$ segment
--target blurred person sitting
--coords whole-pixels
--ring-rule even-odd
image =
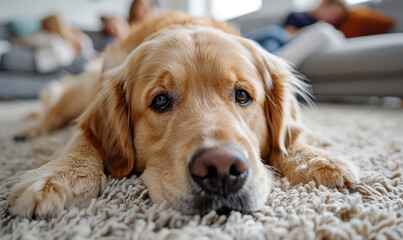
[[[114,38],[123,38],[127,36],[130,32],[130,28],[143,21],[146,16],[151,13],[153,8],[154,4],[152,0],[134,0],[130,7],[128,19],[126,20],[120,17],[106,17],[104,16],[100,18],[103,24],[103,32],[107,35]]]
[[[143,21],[147,15],[151,13],[153,9],[154,5],[154,4],[153,0],[134,0],[130,8],[128,20],[129,25],[132,26],[137,24]]]
[[[293,12],[289,14],[284,23],[283,26],[288,35],[292,37],[302,29],[307,26],[311,25],[317,22],[322,21],[332,25],[333,26],[338,26],[347,16],[349,10],[347,5],[344,0],[324,0],[315,8],[306,12]]]
[[[49,15],[41,21],[41,26],[40,30],[30,35],[24,37],[15,41],[15,45],[30,48],[34,53],[35,64],[36,68],[35,70],[40,73],[45,73],[54,71],[62,67],[68,66],[73,62],[75,58],[80,56],[89,60],[93,55],[94,51],[92,43],[88,36],[79,30],[72,27],[65,22],[63,18],[57,15]]]
[[[257,42],[268,51],[277,55],[289,61],[297,66],[310,55],[319,50],[328,44],[341,42],[344,38],[343,34],[334,28],[341,23],[346,17],[349,11],[348,7],[344,0],[322,0],[320,4],[313,9],[306,12],[293,12],[288,15],[282,26],[273,25],[256,30],[246,36]]]

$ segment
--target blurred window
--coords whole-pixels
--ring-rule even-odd
[[[189,13],[200,16],[210,16],[215,18],[219,20],[225,20],[257,11],[262,7],[262,0],[246,0],[248,1],[242,0],[189,0]]]
[[[293,0],[294,9],[298,11],[306,11],[313,8],[319,4],[321,0]],[[347,4],[351,5],[369,1],[370,0],[346,0]]]

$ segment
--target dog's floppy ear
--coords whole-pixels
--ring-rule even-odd
[[[270,143],[274,151],[279,151],[287,155],[287,150],[298,138],[302,130],[298,120],[299,116],[299,104],[296,98],[295,94],[304,94],[304,86],[302,82],[294,76],[290,68],[282,59],[268,53],[265,53],[263,58],[265,67],[262,71],[268,71],[264,80],[265,90],[267,96],[265,106],[265,113],[268,124],[268,128],[270,132]]]
[[[133,170],[135,162],[135,154],[133,140],[133,123],[131,118],[130,103],[130,93],[128,83],[125,79],[125,75],[116,68],[99,77],[105,78],[99,81],[101,85],[96,99],[92,103],[81,116],[79,120],[79,126],[87,137],[98,149],[104,159],[105,166],[114,178],[123,178]]]
[[[265,106],[265,111],[269,132],[269,143],[272,152],[277,151],[287,155],[287,150],[298,138],[303,129],[299,124],[298,120],[299,112],[299,106],[295,95],[300,95],[309,102],[308,94],[306,84],[297,78],[293,73],[290,66],[283,60],[276,56],[272,55],[256,44],[246,39],[246,46],[253,56],[251,56],[254,61],[261,78],[264,84],[266,97]]]

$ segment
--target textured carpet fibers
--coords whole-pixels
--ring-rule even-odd
[[[206,239],[403,239],[403,110],[389,110],[365,106],[318,105],[316,109],[303,111],[303,119],[315,138],[315,145],[332,152],[339,153],[359,166],[361,183],[353,189],[344,188],[340,191],[319,186],[313,182],[305,185],[290,185],[287,179],[275,176],[274,188],[271,193],[266,206],[262,211],[247,215],[233,211],[228,217],[211,212],[204,216],[187,216],[163,206],[152,204],[146,189],[138,177],[134,176],[117,181],[109,177],[107,189],[85,209],[74,208],[48,221],[37,221],[11,216],[7,213],[9,192],[18,177],[24,171],[38,167],[58,149],[64,146],[72,131],[72,125],[47,137],[43,137],[24,143],[14,143],[10,137],[18,130],[31,124],[38,120],[22,120],[23,116],[31,109],[39,107],[37,102],[25,102],[21,103],[0,103],[0,239]]]

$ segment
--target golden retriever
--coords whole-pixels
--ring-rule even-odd
[[[169,12],[148,18],[131,32],[128,38],[107,49],[103,67],[91,71],[75,80],[65,82],[65,89],[56,97],[47,97],[47,108],[42,124],[31,131],[25,132],[25,136],[31,137],[59,127],[80,115],[75,135],[60,156],[37,169],[26,172],[12,190],[10,198],[12,213],[20,216],[42,218],[55,216],[64,209],[74,206],[84,207],[101,192],[106,183],[105,170],[118,180],[133,172],[140,175],[149,192],[152,201],[158,203],[166,202],[170,206],[187,214],[203,214],[211,210],[235,210],[251,212],[261,209],[270,193],[271,175],[265,164],[269,164],[278,169],[293,183],[306,183],[312,180],[329,187],[353,186],[358,180],[357,170],[354,165],[305,143],[300,136],[303,130],[299,121],[299,107],[294,93],[304,90],[303,85],[292,73],[287,65],[280,59],[266,52],[255,43],[236,34],[226,24],[209,19],[192,17],[180,12]]]

